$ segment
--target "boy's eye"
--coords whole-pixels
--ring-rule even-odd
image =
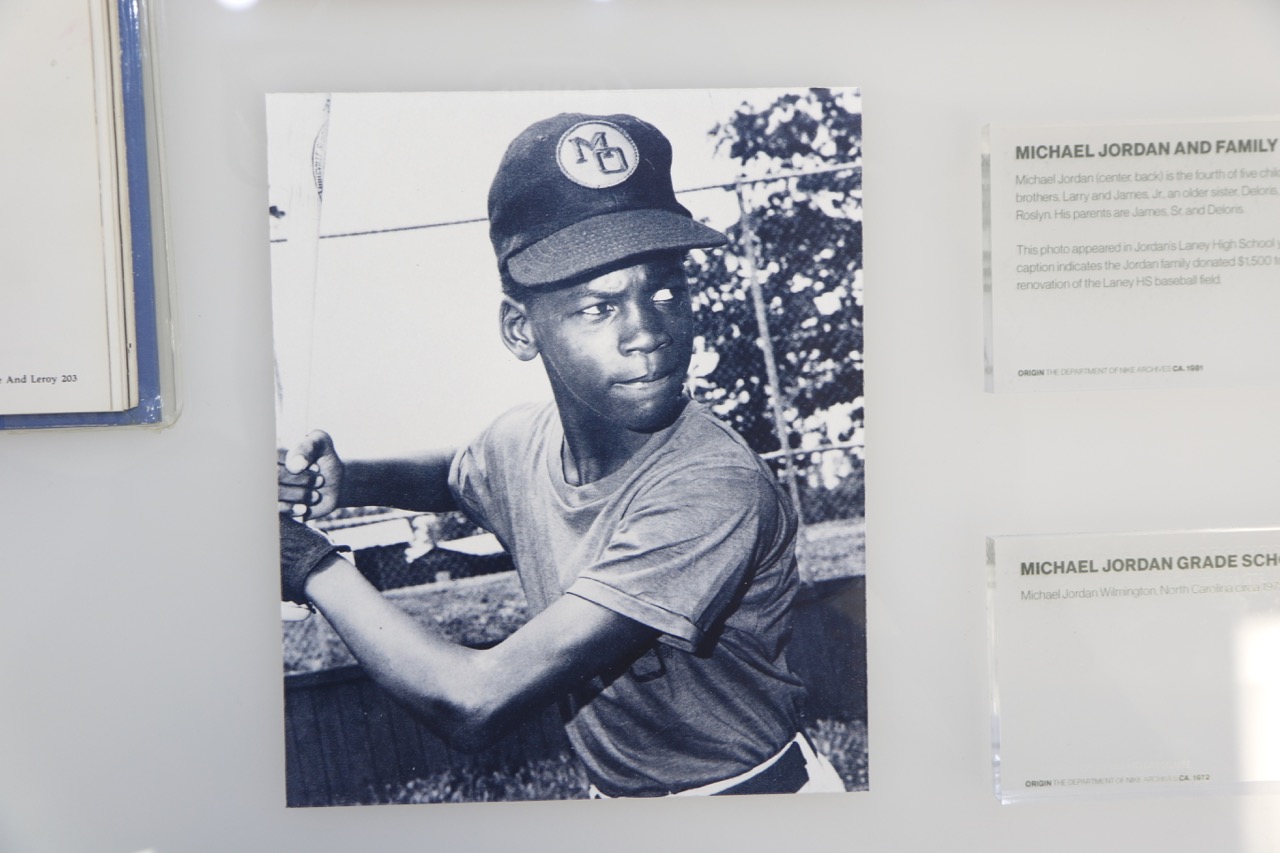
[[[654,303],[668,303],[676,300],[676,294],[672,288],[668,287],[655,292],[651,298]]]
[[[591,317],[602,316],[608,312],[610,306],[606,303],[595,303],[580,309],[579,313]]]

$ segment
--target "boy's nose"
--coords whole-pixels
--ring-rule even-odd
[[[628,315],[620,345],[624,352],[650,352],[671,344],[672,338],[661,316],[653,309],[637,308]]]

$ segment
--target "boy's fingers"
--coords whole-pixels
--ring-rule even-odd
[[[290,503],[282,500],[278,502],[278,512],[282,515],[284,515],[301,520],[306,520],[309,516],[310,512],[310,508],[303,504],[298,504]]]
[[[340,464],[328,434],[319,430],[310,433],[292,449],[278,449],[278,504],[280,515],[300,519],[311,518],[313,507],[320,507],[326,504],[326,493],[334,490],[328,482],[340,474]],[[322,469],[336,475],[332,478],[324,476]],[[327,513],[332,507],[320,510],[321,514]],[[332,502],[333,495],[329,495],[328,501]]]
[[[306,455],[296,450],[287,453],[284,463],[284,469],[290,473],[297,474],[306,473],[313,463]]]
[[[289,471],[286,467],[280,466],[278,470],[278,480],[281,485],[310,485],[314,483],[315,479],[315,475],[310,471],[294,472]]]
[[[320,430],[315,430],[308,434],[298,445],[288,452],[284,459],[286,469],[293,473],[299,473],[314,465],[322,456],[334,454],[332,440],[328,434]]]
[[[311,505],[320,502],[320,492],[311,488],[308,484],[288,485],[281,485],[278,489],[278,501],[291,504],[302,504]]]
[[[278,483],[282,486],[301,486],[318,489],[324,486],[326,481],[323,475],[310,469],[296,473],[289,471],[285,466],[278,466]]]

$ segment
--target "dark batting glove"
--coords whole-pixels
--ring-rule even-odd
[[[309,603],[304,590],[306,579],[331,555],[350,550],[347,546],[336,545],[322,534],[299,522],[282,514],[280,518],[280,558],[282,599],[304,604]]]

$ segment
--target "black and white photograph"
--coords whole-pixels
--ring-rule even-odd
[[[866,659],[861,96],[856,88],[267,95],[268,192],[276,391],[286,802],[294,806],[850,792],[869,789]]]

